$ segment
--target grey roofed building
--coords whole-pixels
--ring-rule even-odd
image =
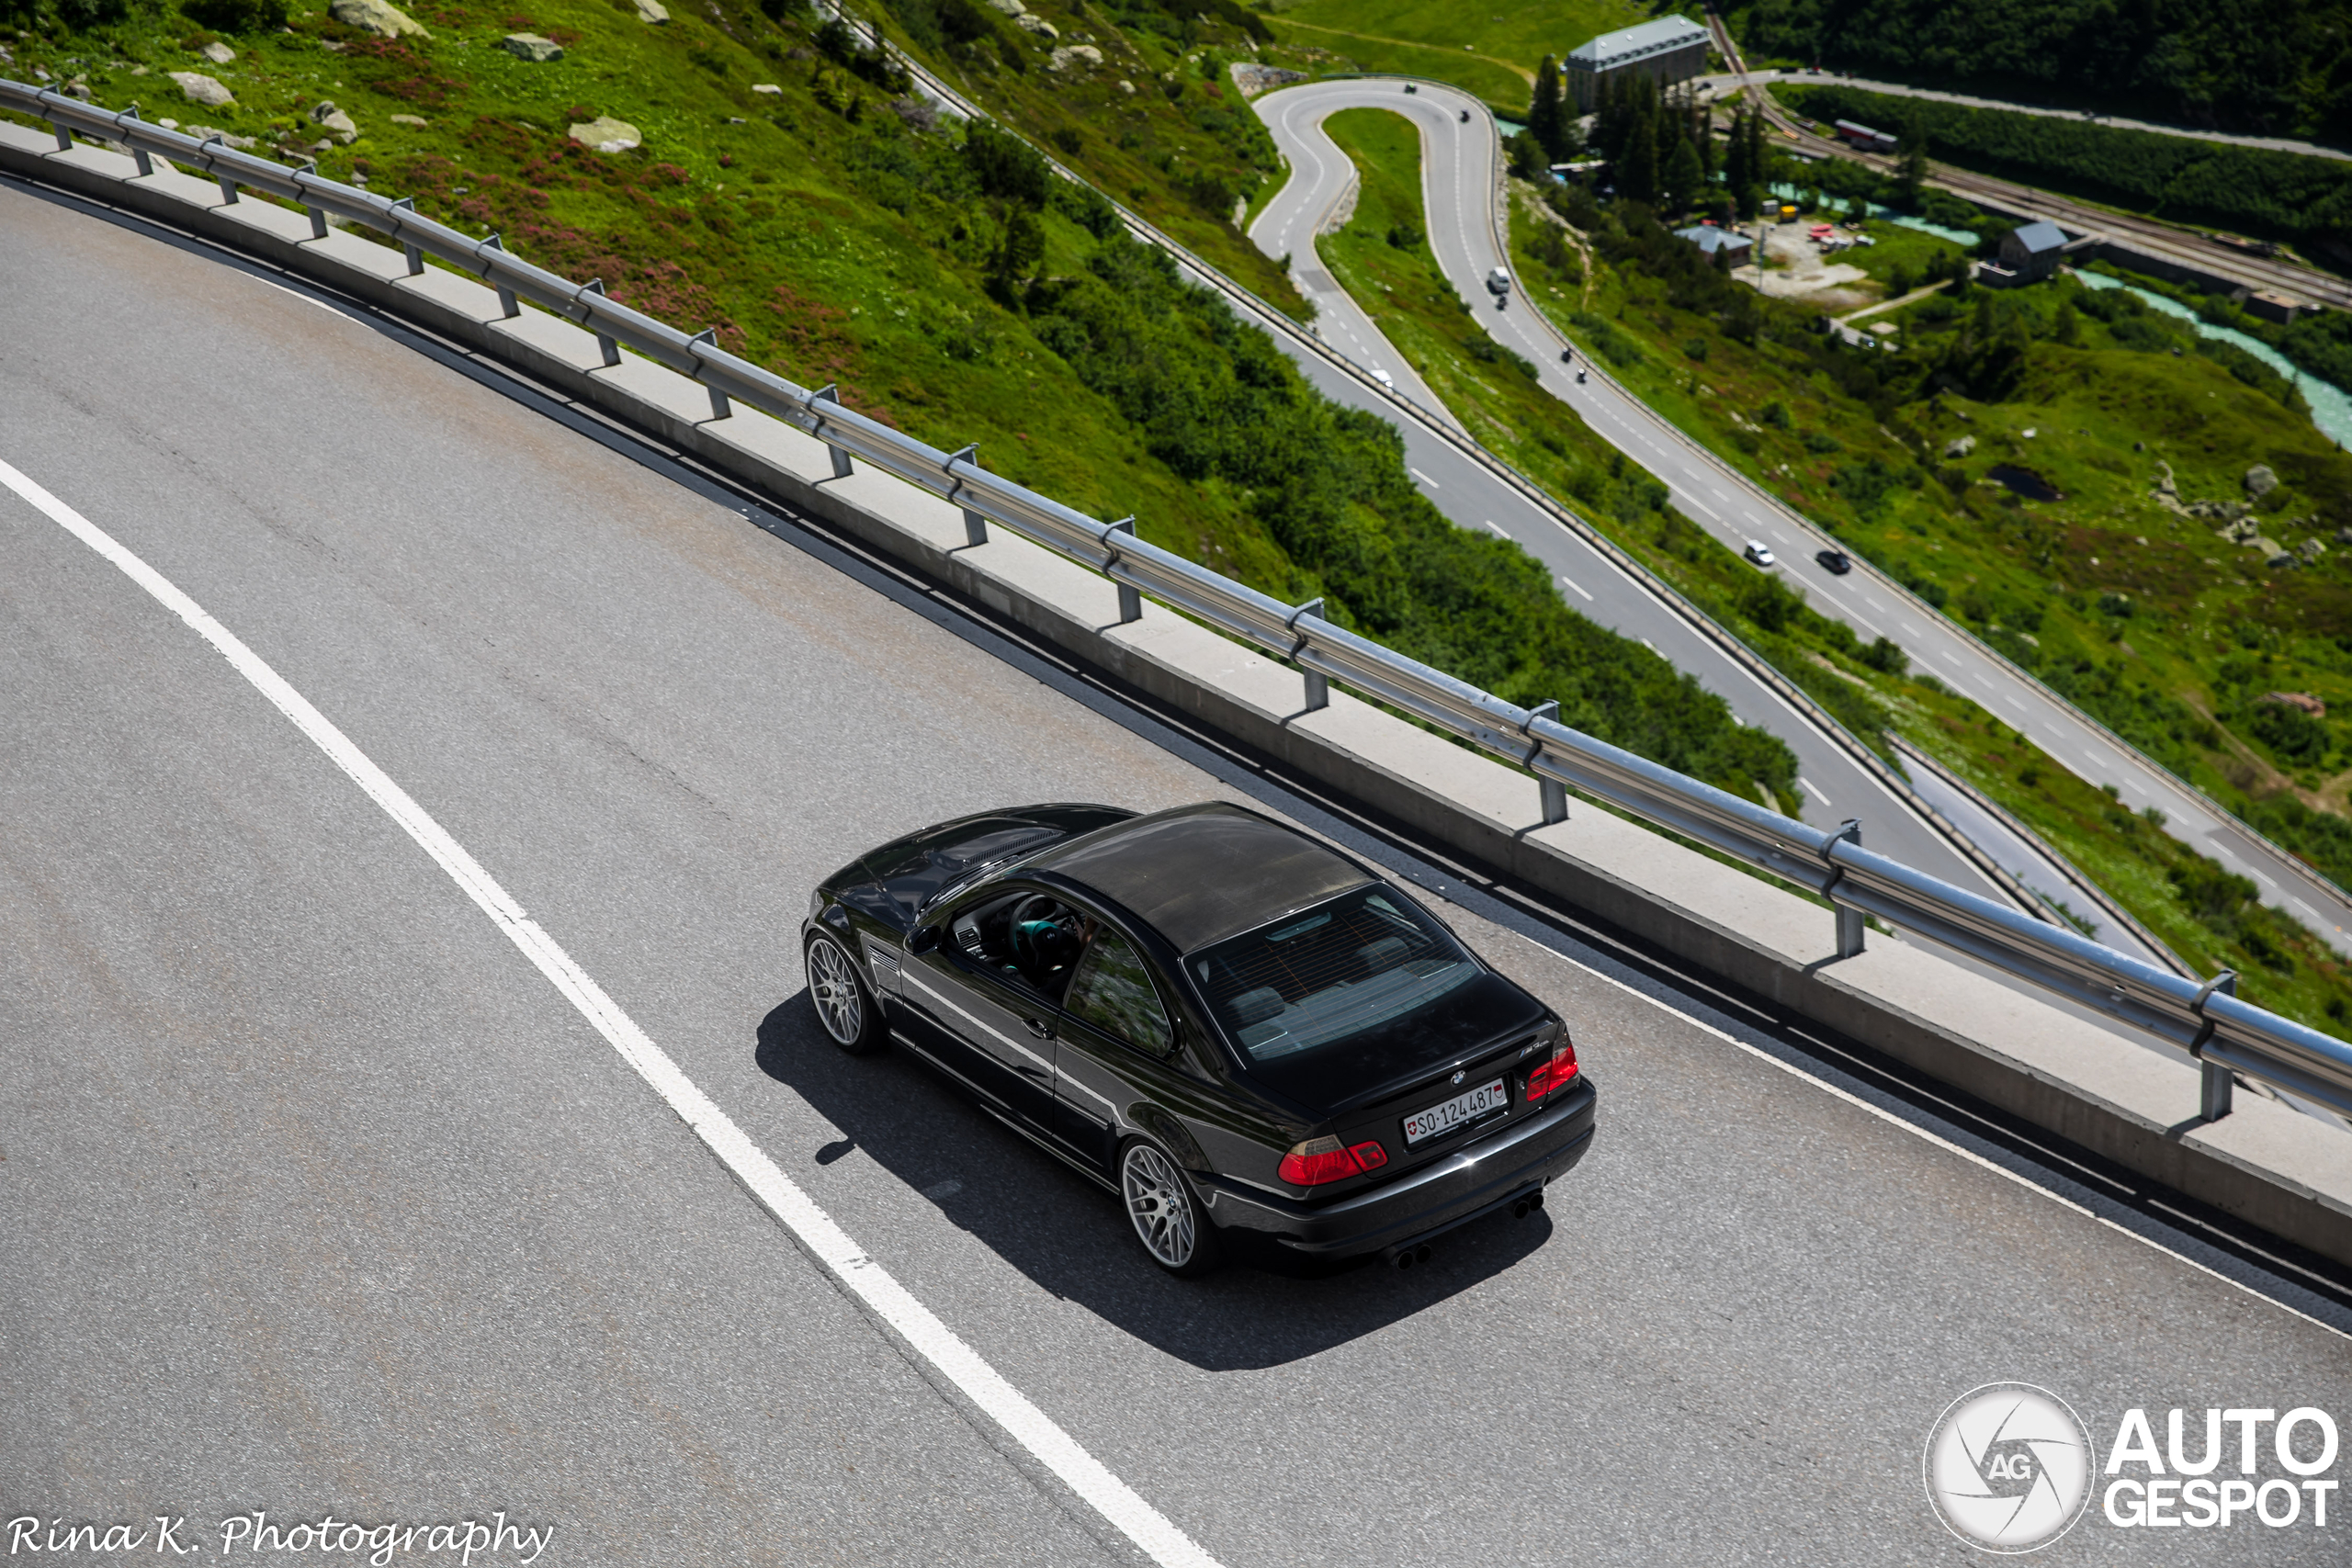
[[[1997,278],[1980,268],[1981,279],[1998,286],[2035,281],[2052,276],[2056,270],[2068,240],[2063,230],[2047,220],[2023,224],[2000,238],[1998,271],[2005,275]]]
[[[1752,253],[1753,243],[1747,236],[1736,231],[1704,225],[1696,225],[1675,232],[1677,236],[1693,243],[1711,257],[1719,253],[1727,253],[1734,265],[1744,264]]]
[[[1579,110],[1588,112],[1594,106],[1600,77],[1623,73],[1650,75],[1663,84],[1686,80],[1704,72],[1710,36],[1707,29],[1686,17],[1674,15],[1594,38],[1569,52],[1562,62],[1566,84]]]
[[[2064,231],[2052,221],[2042,220],[2021,225],[2013,231],[2013,235],[2021,250],[2031,255],[2060,249],[2067,243]]]

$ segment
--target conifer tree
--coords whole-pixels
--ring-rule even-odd
[[[1526,130],[1532,134],[1552,162],[1565,160],[1565,126],[1567,118],[1563,103],[1562,83],[1555,57],[1547,53],[1543,59],[1533,86]]]
[[[1660,183],[1665,205],[1676,212],[1686,210],[1697,201],[1704,189],[1704,171],[1699,151],[1686,135],[1675,134],[1673,152],[1667,159]],[[1681,128],[1679,121],[1668,121],[1678,133]]]
[[[1634,93],[1634,112],[1630,114],[1623,154],[1617,162],[1615,186],[1620,197],[1646,204],[1655,204],[1658,192],[1659,174],[1658,125],[1654,98],[1645,103],[1643,95]]]

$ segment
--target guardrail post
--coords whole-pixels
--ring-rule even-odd
[[[401,242],[409,276],[419,276],[424,271],[424,259],[422,247],[414,243]],[[392,201],[390,210],[396,213],[401,210],[414,211],[414,198],[404,197]]]
[[[1307,637],[1297,629],[1301,618],[1311,615],[1318,619],[1324,619],[1325,598],[1319,596],[1294,608],[1286,618],[1285,628],[1294,634],[1295,640],[1287,657],[1295,663],[1307,644]],[[1301,665],[1305,693],[1304,711],[1318,711],[1329,706],[1329,681],[1325,673]]]
[[[985,545],[988,541],[987,520],[984,515],[966,506],[962,511],[967,546]],[[968,443],[949,456],[944,466],[951,469],[956,460],[969,460],[977,466],[978,443]],[[948,498],[952,501],[961,490],[962,480],[956,479],[951,488]]]
[[[1866,921],[1862,911],[1833,904],[1836,916],[1836,957],[1844,959],[1860,955],[1865,951]],[[1833,836],[1833,840],[1849,841],[1859,847],[1861,843],[1861,825],[1858,818],[1847,818]]]
[[[233,205],[240,201],[234,179],[230,175],[216,174],[214,177],[222,196],[222,205]],[[200,144],[207,149],[217,143],[226,146],[222,133],[217,132]]]
[[[71,132],[62,122],[51,120],[51,125],[57,145],[57,150],[61,152],[72,150],[74,144]]]
[[[1543,823],[1547,826],[1566,821],[1569,816],[1566,784],[1541,773],[1537,773]],[[1557,700],[1546,700],[1530,710],[1529,717],[1521,727],[1521,734],[1531,740],[1530,750],[1521,760],[1522,766],[1531,766],[1543,750],[1543,739],[1530,734],[1532,724],[1539,719],[1558,720],[1559,705]]]
[[[714,421],[731,418],[731,402],[726,393],[715,387],[707,386]],[[709,344],[716,347],[716,328],[707,328],[689,340],[689,352],[693,344]]]
[[[604,367],[615,367],[620,364],[620,352],[617,339],[597,331],[595,334]],[[592,291],[601,297],[606,293],[600,278],[593,278],[581,289],[583,293]]]
[[[1120,625],[1131,623],[1141,619],[1142,610],[1139,589],[1124,581],[1117,581]],[[1112,533],[1124,532],[1132,537],[1135,534],[1135,517],[1131,515],[1107,525]],[[1111,560],[1105,567],[1116,564],[1118,557],[1114,547]]]
[[[2203,1015],[2206,1003],[2214,993],[2234,996],[2238,976],[2234,971],[2223,969],[2201,987],[2190,1005],[2203,1021],[2199,1033],[2188,1047],[2191,1055],[2200,1066],[2200,1119],[2209,1123],[2228,1116],[2233,1109],[2234,1077],[2228,1066],[2206,1059],[2203,1053],[2217,1026]]]
[[[831,459],[832,477],[839,479],[850,477],[854,470],[852,458],[846,451],[827,442]],[[829,383],[810,395],[813,401],[820,400],[840,404],[837,383]],[[822,428],[823,422],[820,415],[817,435],[823,441]]]
[[[140,176],[152,176],[153,171],[152,158],[148,152],[131,143],[130,151]],[[126,118],[135,120],[141,119],[140,106],[133,100],[125,111]]]
[[[492,278],[504,317],[511,320],[521,314],[519,302],[512,289]],[[500,233],[494,231],[484,243],[484,248],[503,252],[503,248]],[[485,277],[490,270],[485,266]]]
[[[311,239],[323,240],[328,237],[329,229],[324,209],[306,203],[305,208],[310,217],[311,225]],[[297,175],[316,173],[317,166],[315,159],[306,159],[297,171]]]

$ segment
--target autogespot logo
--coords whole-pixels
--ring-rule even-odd
[[[2047,1390],[2019,1382],[1996,1382],[1971,1390],[1946,1409],[1930,1432],[1922,1465],[1928,1497],[1945,1526],[1969,1543],[1999,1554],[2030,1552],[2061,1538],[2081,1517],[2088,1500],[2093,1466],[2088,1433],[2069,1405]]]

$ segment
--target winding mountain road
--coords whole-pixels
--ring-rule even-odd
[[[1499,145],[1491,117],[1474,98],[1426,81],[1409,95],[1396,80],[1336,80],[1282,88],[1253,102],[1294,172],[1288,183],[1254,220],[1250,236],[1266,254],[1304,258],[1353,179],[1352,164],[1322,130],[1322,119],[1341,108],[1372,106],[1404,114],[1421,130],[1427,228],[1439,264],[1497,342],[1537,364],[1542,386],[1669,488],[1676,507],[1735,551],[1758,540],[1776,552],[1784,579],[1824,614],[1843,620],[1865,641],[1886,636],[1903,646],[1913,661],[2030,739],[2058,762],[2096,785],[2114,785],[2126,807],[2163,811],[2169,833],[2256,883],[2265,903],[2285,909],[2339,952],[2352,954],[2352,901],[1942,617],[1865,565],[1840,578],[1813,558],[1838,543],[1700,446],[1621,387],[1577,348],[1575,367],[1563,362],[1569,341],[1521,295],[1494,309],[1480,281],[1506,259],[1498,239]],[[1612,575],[1576,606],[1620,631],[1641,622],[1649,597]],[[1349,334],[1379,344],[1388,364],[1402,362],[1352,301],[1340,308],[1317,294],[1317,308],[1338,310]],[[1679,649],[1668,655],[1726,697],[1714,669]],[[1883,807],[1863,817],[1875,843],[1882,821],[1902,833]],[[1548,560],[1557,542],[1538,536],[1521,540]],[[2109,924],[2098,938],[2129,951],[2127,933]],[[1775,726],[1780,733],[1814,766],[1798,736]]]

